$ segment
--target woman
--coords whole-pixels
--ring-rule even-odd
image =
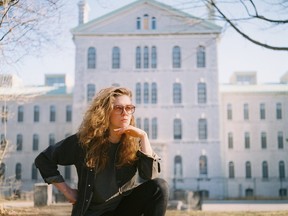
[[[116,87],[110,87],[100,91],[92,102],[86,113],[77,133],[49,147],[37,156],[35,163],[46,183],[54,185],[73,205],[72,216],[138,216],[142,215],[147,216],[164,216],[166,209],[168,197],[168,185],[163,179],[155,178],[160,171],[160,167],[158,158],[152,149],[147,135],[144,131],[134,126],[134,119],[133,115],[135,108],[131,101],[132,94],[130,90],[126,88]],[[72,189],[64,180],[57,169],[57,165],[72,165],[76,166],[78,177],[78,189]],[[137,171],[145,181],[139,185],[136,184]]]

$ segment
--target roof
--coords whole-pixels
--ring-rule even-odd
[[[288,95],[288,84],[274,83],[276,84],[267,84],[249,85],[240,85],[224,84],[220,85],[219,89],[220,91],[220,93],[277,93],[275,92],[282,93],[287,93]]]
[[[183,17],[201,22],[201,25],[204,25],[210,32],[219,33],[221,32],[221,27],[213,23],[201,18],[196,17],[190,14],[183,11],[177,9],[166,4],[153,0],[139,0],[131,3],[118,9],[90,21],[86,23],[79,25],[71,30],[71,34],[76,34],[81,32],[85,32],[85,30],[101,22],[114,17],[117,16],[122,13],[141,6],[145,4],[148,5],[155,7],[173,14],[177,16],[178,17]]]

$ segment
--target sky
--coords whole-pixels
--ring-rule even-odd
[[[233,72],[238,71],[253,71],[257,72],[258,83],[268,83],[279,82],[281,76],[288,72],[288,51],[275,51],[266,49],[253,44],[242,37],[231,28],[227,28],[220,38],[218,46],[218,63],[219,79],[220,83],[228,83],[229,79]],[[64,25],[62,38],[57,41],[58,47],[51,46],[41,51],[41,57],[29,56],[25,56],[22,60],[13,70],[23,81],[25,85],[44,85],[45,74],[67,74],[68,85],[73,85],[74,81],[75,49],[70,31],[72,28],[77,26],[78,18],[78,11],[77,4],[79,0],[71,0],[66,8],[69,12],[69,21]],[[96,18],[132,2],[134,0],[87,0],[90,8],[89,20]],[[283,46],[288,46],[288,29],[284,29],[277,34],[268,35],[265,40],[273,39]],[[180,0],[158,0],[189,13],[195,16],[193,9],[187,9],[186,5]],[[265,34],[265,30],[255,30],[252,28],[253,35],[261,36]]]

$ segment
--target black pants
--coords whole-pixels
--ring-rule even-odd
[[[137,187],[133,189],[132,193],[127,196],[125,196],[118,206],[114,212],[105,213],[101,216],[142,216],[140,215],[147,216],[164,216],[166,211],[167,204],[169,193],[168,185],[166,181],[162,179],[158,178],[156,179],[148,180]]]

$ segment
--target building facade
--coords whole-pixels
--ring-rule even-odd
[[[288,80],[284,75],[279,83],[261,85],[257,83],[256,73],[246,72],[244,73],[235,73],[231,78],[231,83],[220,87],[221,102],[222,138],[224,175],[226,180],[225,191],[226,196],[237,198],[240,197],[287,197],[287,189],[288,185],[287,176],[288,156],[287,141],[287,133],[288,117],[287,113],[288,107]]]
[[[232,77],[229,85],[218,85],[217,44],[221,31],[220,27],[214,24],[190,15],[153,0],[139,0],[122,8],[91,21],[87,22],[87,8],[86,1],[79,1],[79,25],[71,30],[76,52],[74,93],[69,92],[64,84],[66,78],[62,75],[46,76],[45,84],[55,88],[35,97],[27,103],[20,104],[16,101],[1,102],[2,114],[8,106],[9,113],[13,113],[13,118],[1,124],[1,136],[7,138],[13,147],[1,165],[0,173],[6,178],[13,176],[22,183],[21,190],[32,190],[33,184],[42,180],[33,163],[37,154],[48,146],[77,131],[85,111],[90,102],[98,91],[109,86],[127,86],[133,91],[133,102],[136,106],[135,118],[137,126],[145,130],[149,136],[154,150],[162,159],[162,177],[168,180],[171,191],[171,199],[178,199],[177,195],[187,191],[200,191],[206,197],[212,199],[239,198],[255,196],[260,197],[287,197],[286,175],[287,171],[287,128],[287,86],[287,76],[283,76],[282,83],[271,85],[257,85],[256,73],[239,73]],[[75,169],[69,167],[60,169],[67,181],[74,185],[77,180]],[[5,124],[8,133],[2,132]]]

